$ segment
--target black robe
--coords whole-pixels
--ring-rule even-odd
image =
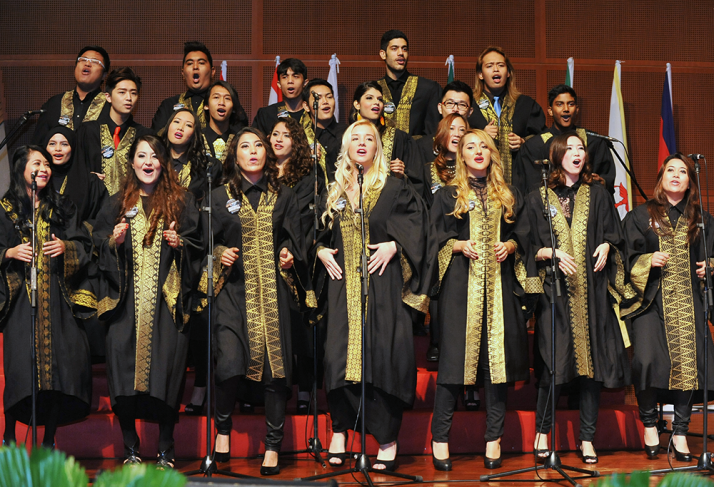
[[[348,126],[347,124],[336,122],[333,118],[327,126],[323,129],[318,127],[316,131],[318,141],[326,152],[326,165],[329,181],[333,181],[336,168],[336,162],[341,150],[342,138]]]
[[[442,92],[441,86],[435,81],[419,76],[417,81],[417,85],[412,102],[411,106],[408,131],[409,135],[419,137],[428,134],[436,132],[441,116],[438,111],[438,105],[441,100]],[[386,75],[378,81],[386,83],[390,91],[389,94],[397,108],[403,96],[404,84],[410,75],[406,68],[399,77],[404,83],[396,82]],[[393,87],[399,86],[396,90],[392,90]],[[385,95],[385,104],[387,99]]]
[[[105,94],[100,88],[86,95],[84,100],[80,100],[79,96],[76,91],[76,89],[72,91],[72,115],[71,120],[62,116],[62,106],[63,98],[66,93],[61,93],[53,96],[40,107],[45,111],[39,117],[33,133],[32,143],[38,145],[42,143],[50,129],[56,126],[67,126],[71,123],[73,131],[77,132],[81,126],[94,100],[98,97],[96,104],[100,115],[108,113],[109,108],[109,104],[105,102]],[[97,119],[94,113],[89,114],[90,119]]]
[[[442,324],[437,384],[475,384],[477,376],[482,341],[487,339],[481,331],[490,329],[489,369],[492,383],[502,383],[528,379],[529,373],[527,329],[521,306],[524,289],[516,278],[515,268],[518,255],[522,278],[526,273],[522,258],[532,253],[529,233],[530,229],[523,199],[516,189],[510,188],[516,199],[513,222],[508,223],[492,201],[488,201],[489,218],[485,213],[480,200],[474,198],[475,208],[460,219],[448,214],[454,210],[457,191],[456,186],[448,186],[436,192],[430,215],[435,225],[439,249],[440,294],[437,321]],[[459,253],[452,253],[454,242],[471,239],[471,217],[485,233],[496,231],[495,224],[499,222],[500,233],[492,241],[475,240],[486,247],[478,249],[479,259],[472,261]],[[499,265],[496,261],[492,243],[510,241],[516,245],[516,252]],[[484,311],[478,313],[478,304],[473,304],[473,315],[469,321],[469,304],[477,292]],[[496,278],[496,266],[500,267],[500,278]],[[478,270],[470,276],[470,267]]]
[[[423,161],[427,163],[434,160],[437,155],[434,150],[433,146],[435,137],[435,133],[429,135],[425,135],[416,141],[417,148]]]
[[[193,277],[197,270],[203,248],[200,232],[198,211],[191,195],[186,193],[185,205],[177,223],[183,245],[174,250],[162,237],[162,231],[170,226],[168,221],[158,228],[155,238],[159,238],[157,272],[140,281],[141,288],[150,289],[156,285],[155,304],[152,310],[146,306],[138,308],[151,313],[151,333],[137,337],[136,297],[135,288],[139,283],[135,271],[132,237],[137,218],[126,218],[129,224],[123,244],[117,246],[112,235],[116,223],[120,219],[121,195],[114,196],[98,216],[93,236],[98,252],[98,264],[101,275],[99,283],[98,304],[99,318],[105,320],[107,325],[107,379],[112,406],[117,407],[117,396],[138,396],[145,399],[158,399],[174,410],[178,408],[185,369],[188,346],[188,329],[184,325],[188,316]],[[154,419],[157,409],[137,408],[137,418]],[[148,365],[142,360],[137,368],[137,343],[148,356]],[[153,254],[154,245],[140,248],[145,256]]]
[[[187,108],[198,117],[201,122],[202,128],[206,127],[207,118],[205,118],[208,114],[203,115],[204,109],[204,100],[207,90],[196,92],[189,91],[164,99],[158,108],[152,120],[151,128],[156,134],[164,129],[173,112],[182,108]],[[186,103],[180,103],[179,101],[182,96],[186,99]]]
[[[562,296],[556,299],[556,384],[566,383],[579,376],[587,376],[604,383],[604,387],[622,387],[630,382],[629,364],[625,347],[626,331],[621,326],[613,307],[619,304],[618,298],[607,289],[609,284],[614,289],[623,289],[624,271],[623,259],[625,244],[618,215],[614,207],[612,195],[600,184],[590,184],[589,206],[579,202],[588,186],[576,184],[578,189],[573,212],[572,222],[569,226],[557,197],[549,190],[549,203],[554,219],[557,247],[571,254],[582,273],[567,279],[560,269]],[[541,295],[536,311],[538,348],[545,367],[549,371],[551,363],[551,278],[545,274],[551,260],[537,262],[545,292]],[[551,248],[549,224],[543,210],[543,201],[540,191],[532,191],[527,198],[528,218],[530,222],[534,256],[540,248]],[[596,260],[593,255],[597,246],[609,242],[610,248],[605,268],[597,273],[593,271]],[[585,249],[580,253],[565,249],[583,245]],[[587,299],[576,285],[587,287]],[[570,228],[573,234],[572,245],[565,236],[570,234]],[[587,221],[583,218],[587,210]],[[573,297],[568,292],[572,289]]]
[[[286,103],[283,101],[260,108],[252,122],[252,127],[257,128],[267,136],[269,136],[270,131],[278,120],[280,116],[289,116],[299,122],[300,122],[305,109],[301,109],[294,112],[287,111]]]
[[[660,246],[660,239],[651,228],[647,205],[643,204],[628,213],[623,224],[628,250],[628,269],[630,273],[630,281],[638,293],[640,302],[627,311],[627,317],[631,319],[633,350],[632,366],[633,384],[638,392],[650,387],[682,390],[703,389],[704,357],[704,329],[702,281],[696,275],[696,261],[704,261],[703,242],[701,238],[694,244],[685,246],[687,251],[683,256],[683,265],[678,266],[671,252],[668,264],[663,268],[654,268],[650,266],[653,252],[664,251]],[[677,324],[676,329],[682,333],[680,340],[686,344],[685,330],[692,333],[696,358],[696,376],[693,372],[695,365],[690,363],[689,381],[696,378],[697,384],[670,382],[670,377],[683,376],[681,366],[673,369],[672,358],[676,358],[677,363],[686,363],[687,357],[692,363],[695,354],[685,353],[693,348],[685,346],[681,353],[676,352],[676,339],[669,340],[665,324],[663,300],[663,271],[672,271],[674,288],[667,287],[667,294],[675,299],[680,298],[677,306],[682,312],[681,316],[672,315]],[[709,241],[708,255],[714,255],[714,219],[706,212],[705,217],[707,237]],[[714,344],[709,344],[709,390],[714,389]],[[686,204],[686,197],[679,206],[679,211],[674,207],[667,214],[680,213]],[[690,290],[692,300],[685,298]],[[678,221],[684,219],[679,215]]]
[[[255,311],[262,306],[245,301],[249,291],[246,281],[261,275],[261,271],[251,263],[250,268],[246,268],[246,257],[249,253],[252,242],[249,234],[244,234],[241,215],[250,205],[244,193],[240,200],[240,209],[231,214],[228,186],[215,188],[212,195],[213,203],[215,246],[214,287],[216,295],[215,303],[217,316],[214,336],[216,359],[215,377],[218,383],[236,376],[244,376],[254,382],[260,382],[262,374],[255,374],[255,367],[264,366],[270,356],[271,373],[274,378],[284,378],[290,386],[292,371],[292,356],[289,299],[295,299],[301,303],[302,309],[315,306],[315,299],[309,279],[298,202],[294,192],[283,185],[277,197],[271,192],[261,192],[260,197],[273,201],[272,229],[261,228],[272,235],[272,241],[274,270],[264,275],[275,280],[275,293],[270,293],[270,286],[258,290],[261,302],[266,308],[263,314]],[[250,315],[255,312],[260,314],[254,319],[263,320],[267,317],[277,318],[277,323],[271,322],[274,349],[266,355],[266,345],[258,346],[259,359],[252,360],[251,347],[253,334],[249,332],[258,321],[250,322]],[[239,247],[239,256],[233,266],[226,268],[221,265],[221,255],[228,247]],[[294,257],[293,268],[286,270],[280,270],[279,252],[286,247]],[[204,277],[198,290],[205,293],[206,286]],[[250,188],[251,184],[244,180],[243,188]],[[265,305],[264,300],[277,300],[269,305]],[[262,179],[257,184],[267,187]],[[262,246],[257,250],[267,250]]]
[[[47,228],[38,220],[38,250],[54,234],[65,242],[66,250],[61,256],[54,258],[45,257],[39,250],[38,265],[38,293],[36,331],[40,345],[36,347],[39,366],[38,424],[44,424],[46,418],[43,404],[46,390],[61,394],[59,424],[75,421],[87,416],[90,412],[92,380],[89,344],[81,318],[87,318],[95,312],[96,301],[88,280],[92,246],[91,239],[75,214],[62,224],[49,222]],[[21,236],[12,220],[17,218],[15,209],[4,199],[0,208],[0,262],[0,327],[3,334],[3,352],[5,387],[3,398],[4,409],[14,415],[18,421],[29,424],[31,417],[30,397],[32,393],[31,326],[31,310],[29,288],[30,265],[14,259],[5,259],[7,250],[29,240],[29,233]]]
[[[381,138],[387,163],[397,159],[403,161],[405,166],[404,170],[405,176],[415,190],[422,198],[426,198],[426,191],[430,191],[424,166],[424,162],[417,147],[415,139],[405,132],[398,129],[394,129],[393,136],[389,142],[391,145],[391,153],[387,153],[387,134],[393,133],[389,129],[385,129],[382,134]]]
[[[416,374],[413,341],[412,320],[409,306],[424,313],[428,310],[428,292],[432,283],[434,261],[436,257],[436,244],[430,229],[430,222],[427,210],[421,199],[406,182],[390,176],[378,195],[364,197],[368,229],[368,241],[372,243],[396,241],[397,252],[381,275],[377,272],[370,275],[366,321],[366,349],[365,381],[407,404],[411,404],[415,398]],[[325,247],[339,249],[334,259],[343,271],[342,280],[331,280],[323,264],[316,258],[314,276],[322,307],[327,306],[327,333],[325,347],[325,381],[327,392],[361,381],[361,370],[348,360],[348,349],[359,356],[360,342],[351,340],[350,331],[360,327],[360,277],[357,269],[361,252],[361,241],[359,225],[348,201],[344,209],[337,214],[331,228],[324,229],[319,236],[315,251]],[[357,378],[346,380],[348,365]],[[346,235],[340,225],[355,225]],[[345,260],[355,264],[346,267]]]
[[[542,185],[541,168],[535,165],[534,161],[550,158],[550,147],[554,136],[562,134],[554,124],[546,131],[529,139],[520,149],[513,162],[513,185],[526,194]],[[614,183],[616,175],[616,168],[607,140],[585,134],[586,140],[586,148],[593,173],[597,174],[605,180],[606,187],[610,192],[614,192]],[[578,128],[579,135],[585,131]]]

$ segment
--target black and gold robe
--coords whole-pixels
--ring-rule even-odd
[[[394,127],[388,126],[382,131],[381,138],[385,159],[388,163],[393,160],[398,159],[404,162],[404,174],[415,190],[422,198],[427,198],[426,192],[430,190],[427,183],[428,177],[425,171],[424,162],[418,149],[415,140],[407,133]]]
[[[557,194],[568,198],[563,189],[548,190],[548,207],[552,215],[557,247],[573,257],[577,267],[576,275],[567,276],[560,270],[562,297],[556,297],[555,337],[556,341],[556,384],[562,384],[581,376],[592,378],[607,387],[622,387],[630,382],[629,365],[625,348],[629,346],[629,338],[624,325],[618,318],[620,301],[635,297],[625,292],[623,259],[625,244],[619,219],[611,196],[604,186],[596,183],[590,185],[577,182],[571,189],[577,191],[572,211],[572,222],[569,224]],[[537,262],[544,289],[536,309],[538,347],[545,371],[551,369],[551,311],[550,298],[552,291],[550,277],[545,275],[551,260]],[[544,213],[544,195],[541,191],[532,191],[527,198],[527,210],[530,223],[534,256],[539,248],[550,248],[551,244],[548,220]],[[593,270],[596,260],[593,255],[597,246],[607,242],[610,246],[605,268],[597,273]]]
[[[428,310],[428,292],[432,283],[433,271],[432,263],[437,255],[435,241],[430,229],[430,220],[424,203],[407,182],[390,176],[381,191],[369,192],[364,199],[368,244],[395,241],[397,246],[397,252],[380,276],[378,271],[370,275],[366,316],[366,358],[364,380],[406,404],[411,404],[415,397],[416,375],[410,307],[424,313]],[[361,381],[361,280],[359,272],[362,244],[359,215],[354,213],[347,197],[342,195],[347,200],[343,210],[338,212],[332,225],[320,233],[316,250],[326,247],[339,249],[334,258],[344,273],[341,280],[330,279],[322,262],[316,257],[314,277],[320,296],[321,308],[327,307],[327,333],[325,347],[325,380],[327,392]]]
[[[196,272],[203,250],[198,211],[191,195],[187,193],[184,207],[177,223],[177,230],[183,244],[174,250],[163,238],[163,230],[168,229],[170,222],[160,220],[152,244],[147,247],[143,246],[143,239],[149,227],[149,216],[144,211],[145,198],[138,199],[135,216],[127,217],[119,214],[122,195],[115,195],[98,217],[93,236],[98,252],[100,276],[98,298],[98,316],[107,323],[107,377],[112,407],[116,406],[118,396],[137,396],[161,400],[170,408],[177,409],[184,376],[188,346],[188,330],[184,325],[188,320],[192,279]],[[123,244],[117,245],[112,235],[115,225],[123,216],[129,224]],[[137,408],[137,418],[156,419],[152,414],[153,408]]]
[[[541,291],[540,282],[534,277],[521,284],[516,278],[515,268],[518,264],[522,280],[527,275],[523,260],[531,254],[530,231],[523,199],[515,189],[511,188],[516,200],[513,222],[509,223],[503,218],[501,206],[493,200],[487,200],[487,212],[473,190],[469,196],[475,207],[459,219],[452,215],[456,201],[456,186],[449,186],[437,192],[430,213],[435,226],[440,251],[438,261],[440,279],[438,321],[442,327],[437,384],[476,385],[482,340],[487,340],[482,331],[488,331],[488,360],[491,380],[494,384],[525,380],[529,376],[528,341],[526,325],[522,310],[521,298],[525,295],[524,287],[531,292]],[[478,259],[470,260],[461,254],[452,252],[455,242],[473,239],[477,244]],[[509,241],[516,245],[516,252],[499,265],[493,249],[495,243]]]
[[[64,201],[75,214],[61,222],[52,214],[49,220],[43,217],[44,202],[38,211],[37,222],[37,236],[38,252],[36,338],[35,347],[38,370],[38,425],[45,422],[45,391],[62,395],[59,424],[78,420],[88,415],[90,410],[92,377],[89,343],[81,320],[95,314],[96,300],[88,279],[92,249],[91,238],[81,224],[71,203]],[[30,398],[32,390],[30,275],[30,264],[6,257],[7,250],[30,240],[30,227],[18,218],[16,210],[6,198],[0,201],[0,266],[0,325],[3,335],[3,353],[5,384],[3,403],[5,411],[12,412],[20,422],[29,423],[31,416]],[[43,244],[51,240],[52,233],[65,243],[65,253],[52,259],[42,251]]]
[[[702,281],[696,275],[696,262],[704,260],[703,241],[700,237],[692,246],[687,243],[687,222],[682,215],[688,198],[686,197],[677,206],[669,208],[667,218],[675,228],[674,235],[660,237],[653,231],[646,203],[629,212],[624,221],[624,231],[628,249],[628,268],[632,285],[638,293],[639,302],[625,313],[631,319],[633,350],[632,367],[633,383],[638,392],[650,387],[674,390],[703,390],[704,356],[704,329]],[[714,219],[707,213],[705,217],[707,235],[709,242],[708,255],[714,255]],[[652,254],[657,251],[669,253],[670,258],[663,268],[651,268]],[[714,346],[710,341],[709,352],[709,390],[714,389]]]
[[[283,378],[291,385],[292,357],[289,299],[295,299],[303,309],[315,306],[315,298],[309,279],[298,201],[292,190],[283,185],[278,195],[269,191],[263,177],[255,186],[242,178],[242,194],[235,200],[228,186],[216,187],[212,196],[214,239],[214,278],[216,321],[214,336],[216,355],[215,381],[220,382],[236,376],[243,376],[254,383],[262,381],[263,368],[269,364],[272,377],[276,379]],[[239,257],[231,267],[221,265],[221,255],[230,247],[239,247]],[[287,248],[295,259],[291,269],[280,270],[279,255],[282,248]],[[199,287],[199,292],[206,293],[205,269]],[[250,202],[257,202],[255,208]]]
[[[392,103],[396,106],[393,114],[385,113],[385,119],[390,119],[397,128],[416,138],[436,132],[441,117],[438,111],[438,105],[441,100],[442,92],[441,86],[436,82],[420,76],[412,75],[406,69],[395,79],[385,76],[377,81],[382,87],[384,104]]]
[[[60,126],[66,127],[74,132],[78,131],[82,124],[87,121],[97,120],[99,116],[108,112],[110,106],[106,102],[105,93],[99,88],[87,94],[82,101],[76,89],[55,95],[42,105],[43,113],[38,117],[31,143],[39,145],[44,141],[48,133],[53,127]]]

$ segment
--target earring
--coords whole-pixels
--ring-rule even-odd
[[[358,111],[356,118],[358,122],[359,121],[363,119],[363,118],[359,113]]]
[[[385,125],[385,121],[384,116],[380,116],[380,123],[383,127]]]

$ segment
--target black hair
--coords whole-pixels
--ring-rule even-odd
[[[137,90],[141,91],[141,79],[131,67],[123,67],[112,70],[107,78],[105,89],[106,93],[111,93],[118,83],[125,80],[133,81],[136,84]]]
[[[310,93],[313,87],[318,86],[324,86],[329,88],[332,95],[334,96],[334,90],[331,84],[327,81],[321,78],[312,78],[308,83],[304,89],[302,95],[304,101],[308,102],[309,100]]]
[[[445,86],[442,92],[442,100],[444,96],[446,96],[447,92],[452,91],[464,93],[468,95],[470,100],[470,103],[473,104],[473,91],[471,87],[467,84],[459,80],[454,80]]]
[[[574,99],[577,105],[577,95],[574,89],[566,84],[560,84],[553,87],[548,93],[548,106],[551,107],[558,96],[562,94],[570,94]]]
[[[194,120],[193,134],[186,154],[187,158],[191,163],[190,175],[192,179],[204,174],[206,170],[207,162],[204,148],[202,131],[198,116],[187,108],[182,108],[172,113],[163,130],[163,134],[160,138],[168,152],[170,157],[169,127],[178,114],[185,112],[189,113],[193,116]]]
[[[230,188],[233,198],[240,200],[242,197],[241,183],[242,173],[238,166],[236,153],[238,145],[242,136],[248,132],[257,136],[263,144],[266,152],[266,161],[263,172],[270,191],[279,194],[280,190],[279,169],[277,166],[277,159],[267,136],[260,130],[254,127],[244,127],[235,135],[228,148],[228,154],[223,166],[223,171],[221,184],[228,184]]]
[[[301,74],[307,80],[307,68],[304,63],[300,60],[296,58],[288,58],[281,62],[277,68],[278,77],[287,74],[288,69],[292,69],[295,74]]]
[[[88,51],[95,51],[99,53],[103,58],[104,70],[105,73],[109,72],[111,65],[109,56],[105,49],[99,46],[95,45],[89,45],[82,48],[78,53],[77,58],[82,57],[82,55]],[[75,61],[75,64],[79,61]]]
[[[400,38],[405,40],[408,46],[409,42],[407,36],[400,30],[393,29],[384,33],[381,39],[380,44],[380,50],[386,51],[390,41],[396,39],[400,39]]]
[[[209,100],[213,87],[220,86],[226,89],[229,93],[233,102],[233,106],[229,121],[230,127],[244,127],[248,125],[248,118],[246,113],[240,102],[237,92],[231,84],[222,80],[216,80],[211,84],[206,92],[204,99],[204,105],[207,109]],[[208,118],[211,115],[207,115]]]
[[[374,89],[383,95],[383,87],[376,81],[367,81],[359,84],[355,90],[348,118],[349,123],[353,123],[358,120],[357,116],[358,112],[354,105],[354,101],[359,102],[366,92],[370,89]],[[376,126],[380,136],[384,133],[385,125],[377,124]],[[385,119],[385,124],[389,124],[391,127],[391,122]]]
[[[213,61],[212,56],[209,50],[204,43],[197,41],[186,41],[184,44],[184,53],[182,62],[182,66],[184,64],[189,53],[198,51],[203,53],[207,56],[210,66],[213,67]]]

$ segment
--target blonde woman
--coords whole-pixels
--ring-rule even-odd
[[[389,166],[383,155],[379,132],[369,120],[361,120],[352,124],[345,132],[334,181],[329,187],[322,221],[324,228],[318,239],[317,256],[322,263],[316,266],[315,279],[328,310],[325,355],[325,379],[334,432],[330,446],[329,463],[335,467],[344,464],[347,431],[354,427],[360,399],[360,381],[366,381],[366,429],[381,444],[374,469],[395,469],[397,440],[404,408],[412,403],[415,397],[416,371],[413,349],[412,322],[408,305],[424,313],[428,307],[427,291],[431,280],[428,263],[433,245],[430,241],[429,218],[421,199],[407,183],[389,175]],[[370,275],[366,316],[366,361],[362,378],[361,347],[361,292],[359,267],[362,246],[360,216],[355,211],[359,206],[358,164],[364,168],[364,210]]]
[[[494,469],[501,465],[500,439],[503,433],[508,383],[528,378],[527,336],[520,299],[525,293],[516,278],[516,251],[521,255],[528,254],[529,238],[528,220],[522,215],[524,202],[517,190],[505,184],[498,150],[492,138],[485,131],[473,129],[461,136],[456,154],[455,176],[449,185],[436,193],[431,212],[439,247],[440,305],[438,321],[443,324],[439,369],[432,427],[433,466],[439,470],[451,470],[448,447],[448,437],[457,397],[464,385],[484,384],[487,411],[485,467]]]

